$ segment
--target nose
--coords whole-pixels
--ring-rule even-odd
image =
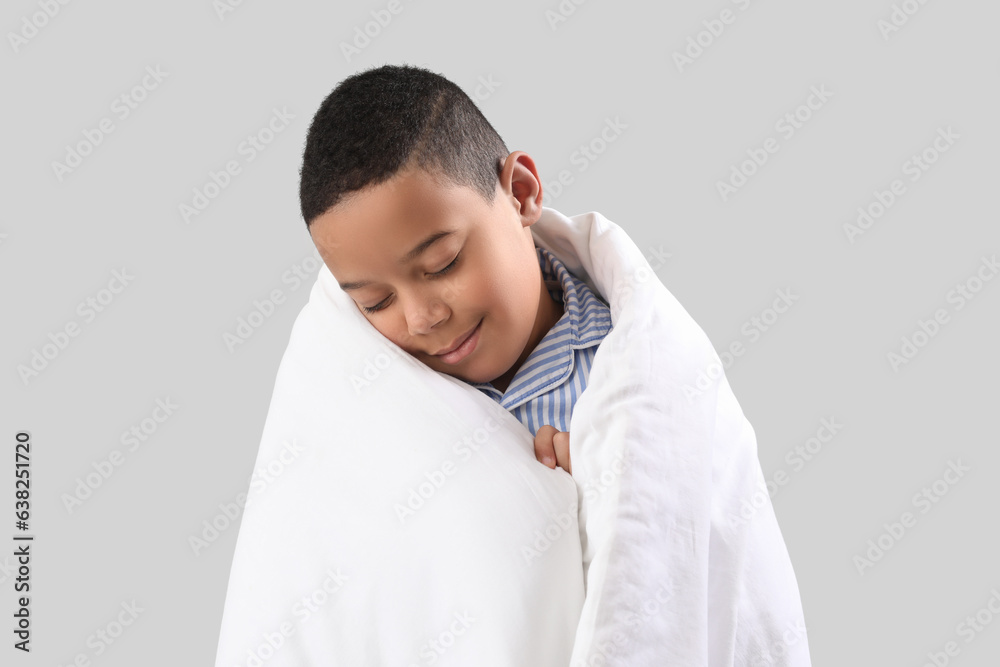
[[[438,296],[417,293],[409,295],[404,309],[409,335],[414,336],[428,333],[436,326],[447,318],[449,310],[447,306]]]

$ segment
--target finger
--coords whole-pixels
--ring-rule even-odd
[[[558,465],[572,475],[570,458],[569,441],[569,432],[557,432],[553,437],[553,447]]]
[[[543,425],[537,430],[534,441],[534,448],[536,459],[549,467],[554,469],[557,463],[555,452],[553,446],[553,437],[558,431],[554,426],[548,425]]]

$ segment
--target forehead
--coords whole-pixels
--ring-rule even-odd
[[[485,203],[474,190],[441,181],[421,170],[414,170],[398,174],[390,180],[354,193],[336,206],[315,219],[310,226],[310,232],[320,254],[336,278],[342,282],[364,280],[406,268],[399,261],[435,231],[450,231],[456,232],[433,244],[424,256],[437,256],[435,249],[442,246],[452,247],[485,208]]]

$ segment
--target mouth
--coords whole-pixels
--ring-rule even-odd
[[[482,320],[480,320],[473,329],[459,337],[459,339],[450,347],[441,352],[432,355],[449,364],[454,364],[459,362],[471,353],[475,348],[478,342]]]

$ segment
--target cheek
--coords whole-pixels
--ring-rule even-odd
[[[413,349],[413,341],[405,322],[401,319],[391,318],[368,318],[369,324],[378,331],[381,335],[401,348],[405,350]]]
[[[396,322],[394,322],[390,331],[385,335],[397,345],[405,350],[417,349],[419,346],[410,333],[405,321],[401,318]]]
[[[498,279],[493,275],[481,273],[470,279],[453,303],[457,307],[476,310],[490,311],[497,316],[509,308],[510,292],[510,283]]]
[[[453,310],[453,314],[459,311],[483,307],[484,303],[489,300],[491,294],[495,289],[489,276],[476,267],[470,267],[465,271],[461,272],[445,282],[440,293],[442,300]]]

